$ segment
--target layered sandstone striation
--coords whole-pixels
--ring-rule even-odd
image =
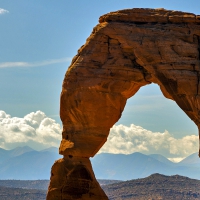
[[[89,158],[95,155],[106,141],[110,129],[120,118],[127,99],[131,97],[138,91],[140,87],[153,83],[158,84],[164,96],[175,101],[178,105],[199,128],[200,126],[200,20],[200,16],[189,13],[159,9],[128,9],[115,12],[112,12],[100,17],[98,26],[96,26],[84,45],[78,50],[78,54],[74,57],[70,67],[66,73],[63,83],[60,106],[60,114],[63,125],[62,139],[59,151],[64,157],[60,160],[56,161],[52,168],[51,179],[47,196],[47,200],[82,199],[103,200],[108,199],[97,182],[93,173]]]

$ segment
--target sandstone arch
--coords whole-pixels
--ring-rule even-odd
[[[64,199],[90,199],[101,200],[108,199],[96,181],[89,159],[89,157],[93,157],[105,142],[111,128],[120,117],[128,98],[134,95],[138,90],[141,87],[151,83],[155,83],[159,85],[164,96],[175,101],[178,105],[199,128],[200,126],[200,89],[199,85],[200,59],[200,16],[189,13],[185,13],[177,11],[170,11],[162,9],[130,9],[109,13],[100,17],[99,22],[86,42],[79,50],[66,73],[62,88],[60,114],[63,125],[62,139],[59,151],[65,158],[56,161],[52,168],[51,180],[47,196],[47,200]]]

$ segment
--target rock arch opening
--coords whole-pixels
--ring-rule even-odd
[[[135,124],[143,127],[149,130],[161,132],[165,129],[176,134],[181,137],[181,136],[198,132],[197,127],[194,123],[176,103],[176,102],[170,99],[164,97],[158,85],[153,83],[142,87],[141,87],[139,91],[132,97],[128,99],[125,107],[121,117],[116,124],[122,124],[129,125],[135,121]]]
[[[160,154],[172,160],[180,161],[183,158],[189,156],[189,155],[198,151],[198,132],[197,127],[177,105],[175,102],[164,97],[160,90],[159,86],[155,84],[151,84],[141,88],[134,96],[127,100],[127,102],[121,117],[117,123],[111,128],[107,141],[97,153],[131,154],[135,152],[140,152],[144,154]],[[197,138],[194,142],[193,138]]]
[[[90,163],[89,158],[95,155],[105,142],[108,136],[110,128],[116,123],[120,117],[128,98],[135,95],[139,88],[154,82],[159,85],[164,96],[175,101],[178,105],[199,128],[200,126],[200,97],[199,82],[200,60],[200,16],[189,13],[159,9],[128,9],[107,14],[100,17],[99,22],[86,42],[79,50],[77,54],[72,61],[71,65],[66,73],[63,83],[60,106],[60,115],[63,125],[62,140],[60,146],[59,151],[64,157],[53,164],[51,175],[51,179],[47,196],[47,200],[63,199],[88,199],[101,200],[108,199],[96,180]],[[76,190],[80,191],[77,196]]]

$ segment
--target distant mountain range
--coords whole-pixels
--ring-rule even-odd
[[[55,161],[56,160],[62,157],[62,156],[58,154],[58,149],[54,147],[50,148],[40,151],[33,150],[33,149],[27,146],[23,147],[18,147],[12,150],[8,150],[0,149],[0,179],[13,179],[28,180],[45,179],[49,179],[50,177],[50,173],[51,167]]]
[[[155,173],[158,173],[166,175],[176,175],[176,174],[200,180],[200,160],[197,153],[191,155],[178,163],[173,163],[163,156],[158,154],[146,155],[137,152],[132,154],[127,155],[121,154],[110,154],[106,153],[98,154],[93,158],[91,160],[95,174],[98,179],[103,179],[107,178],[108,179],[127,180],[147,177],[148,176]]]
[[[163,156],[158,154],[146,155],[139,153],[135,153],[127,155],[121,154],[115,154],[101,153],[103,154],[98,154],[93,158],[91,160],[95,174],[97,179],[126,180],[141,178],[143,178],[155,173],[158,173],[166,175],[173,175],[177,174],[200,180],[200,160],[198,157],[197,153],[191,155],[186,158],[178,163],[173,163]],[[62,157],[62,156],[58,154],[58,149],[54,147],[46,149],[41,151],[37,151],[27,146],[23,147],[19,147],[11,150],[0,149],[0,179],[12,179],[25,180],[50,179],[50,171],[53,164],[56,160]]]

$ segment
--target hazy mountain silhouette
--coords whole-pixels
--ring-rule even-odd
[[[165,164],[172,165],[174,165],[174,163],[169,160],[165,157],[159,154],[153,154],[149,155],[149,156]]]
[[[54,147],[49,147],[51,148],[48,148],[40,151],[43,152],[48,152],[46,151],[56,153],[58,154],[58,148]]]
[[[181,161],[180,160],[179,165],[194,165],[192,166],[196,165],[198,168],[200,165],[200,158],[197,158],[197,153],[193,153],[195,154],[192,154]]]
[[[9,159],[13,157],[21,155],[27,152],[34,151],[36,150],[34,150],[28,146],[23,146],[25,147],[17,147],[11,150],[7,150],[0,148],[0,163],[4,162],[4,161]]]
[[[200,179],[200,164],[198,164],[199,161],[198,154],[193,154],[179,163],[174,163],[162,156],[157,154],[149,155],[145,155],[141,153],[135,153],[127,155],[119,154],[115,154],[101,153],[103,154],[98,154],[93,158],[91,159],[93,166],[94,171],[97,178],[102,179],[106,178],[109,179],[128,180],[132,179],[143,178],[155,173],[158,173],[166,175],[173,175],[177,174],[189,177],[191,178]]]
[[[127,155],[121,154],[112,154],[106,153],[98,154],[93,158],[91,160],[95,174],[97,179],[104,179],[127,180],[141,178],[143,178],[155,173],[158,173],[166,175],[173,175],[177,174],[190,177],[191,178],[200,179],[200,160],[198,157],[197,153],[193,154],[189,156],[179,163],[173,163],[163,156],[158,154],[146,155],[137,152],[132,154]],[[8,150],[0,149],[0,179],[16,179],[25,180],[50,179],[50,171],[53,164],[56,160],[62,157],[62,156],[58,154],[58,148],[53,147],[39,151],[34,150],[29,147],[25,146],[26,147],[19,147],[12,150]]]
[[[55,149],[52,148],[41,151],[37,151],[27,147],[19,147],[21,148],[16,148],[12,150],[0,150],[1,153],[0,156],[1,163],[0,164],[0,179],[17,179],[26,180],[45,179],[49,179],[50,175],[50,171],[51,167],[55,161],[61,157],[62,156],[58,154],[58,148],[56,154]],[[2,162],[1,158],[4,158]]]

